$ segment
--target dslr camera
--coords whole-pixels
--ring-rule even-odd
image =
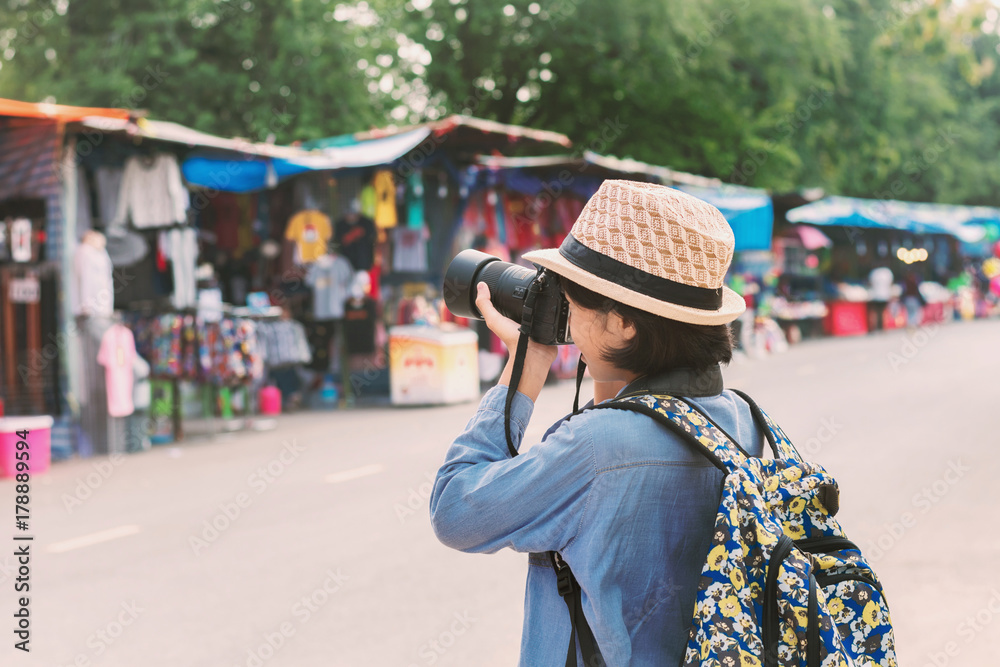
[[[503,261],[497,257],[471,249],[460,252],[452,261],[445,274],[443,292],[446,305],[454,315],[466,318],[483,320],[482,316],[475,304],[477,283],[484,282],[489,288],[491,302],[501,314],[521,324],[521,330],[529,335],[531,340],[546,345],[563,345],[573,343],[568,326],[569,305],[561,289],[557,275],[543,268],[535,270]]]

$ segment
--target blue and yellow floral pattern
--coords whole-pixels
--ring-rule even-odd
[[[667,418],[691,440],[719,459],[727,470],[712,542],[703,570],[684,664],[718,667],[814,666],[808,662],[809,624],[818,622],[819,651],[811,650],[822,667],[872,666],[895,667],[897,663],[889,611],[879,581],[860,551],[848,540],[834,516],[838,505],[838,486],[833,477],[817,464],[803,461],[781,429],[763,414],[778,453],[774,459],[746,457],[722,432],[686,402],[669,396],[638,396],[618,400]],[[777,644],[767,648],[763,638],[768,569],[778,567],[774,586],[778,623]],[[795,547],[778,563],[770,558],[783,535],[794,541]],[[817,611],[811,620],[809,612],[810,578],[816,577]]]

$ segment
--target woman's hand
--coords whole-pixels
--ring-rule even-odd
[[[485,283],[479,282],[477,286],[476,305],[490,330],[507,346],[510,356],[499,380],[498,384],[509,386],[519,337],[519,323],[501,315],[491,303],[489,290]],[[517,390],[535,401],[545,381],[550,367],[557,355],[557,347],[544,345],[529,340],[521,378]]]

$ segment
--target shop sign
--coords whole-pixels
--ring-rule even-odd
[[[40,284],[37,277],[30,277],[12,279],[9,285],[9,300],[14,303],[31,304],[40,302]]]

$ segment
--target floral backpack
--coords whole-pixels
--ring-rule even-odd
[[[773,667],[793,665],[804,667],[894,667],[897,663],[889,611],[879,581],[864,557],[834,518],[840,504],[836,480],[819,465],[804,461],[778,426],[744,393],[735,392],[746,400],[773,453],[773,458],[752,458],[733,439],[691,404],[675,397],[642,395],[616,399],[595,407],[631,410],[654,418],[692,444],[726,474],[713,539],[702,572],[694,615],[683,665],[706,665],[726,667]],[[603,664],[582,614],[574,614],[574,640],[578,634],[586,664]],[[579,590],[560,584],[568,605]],[[562,579],[573,579],[566,565],[557,563],[567,570]]]

